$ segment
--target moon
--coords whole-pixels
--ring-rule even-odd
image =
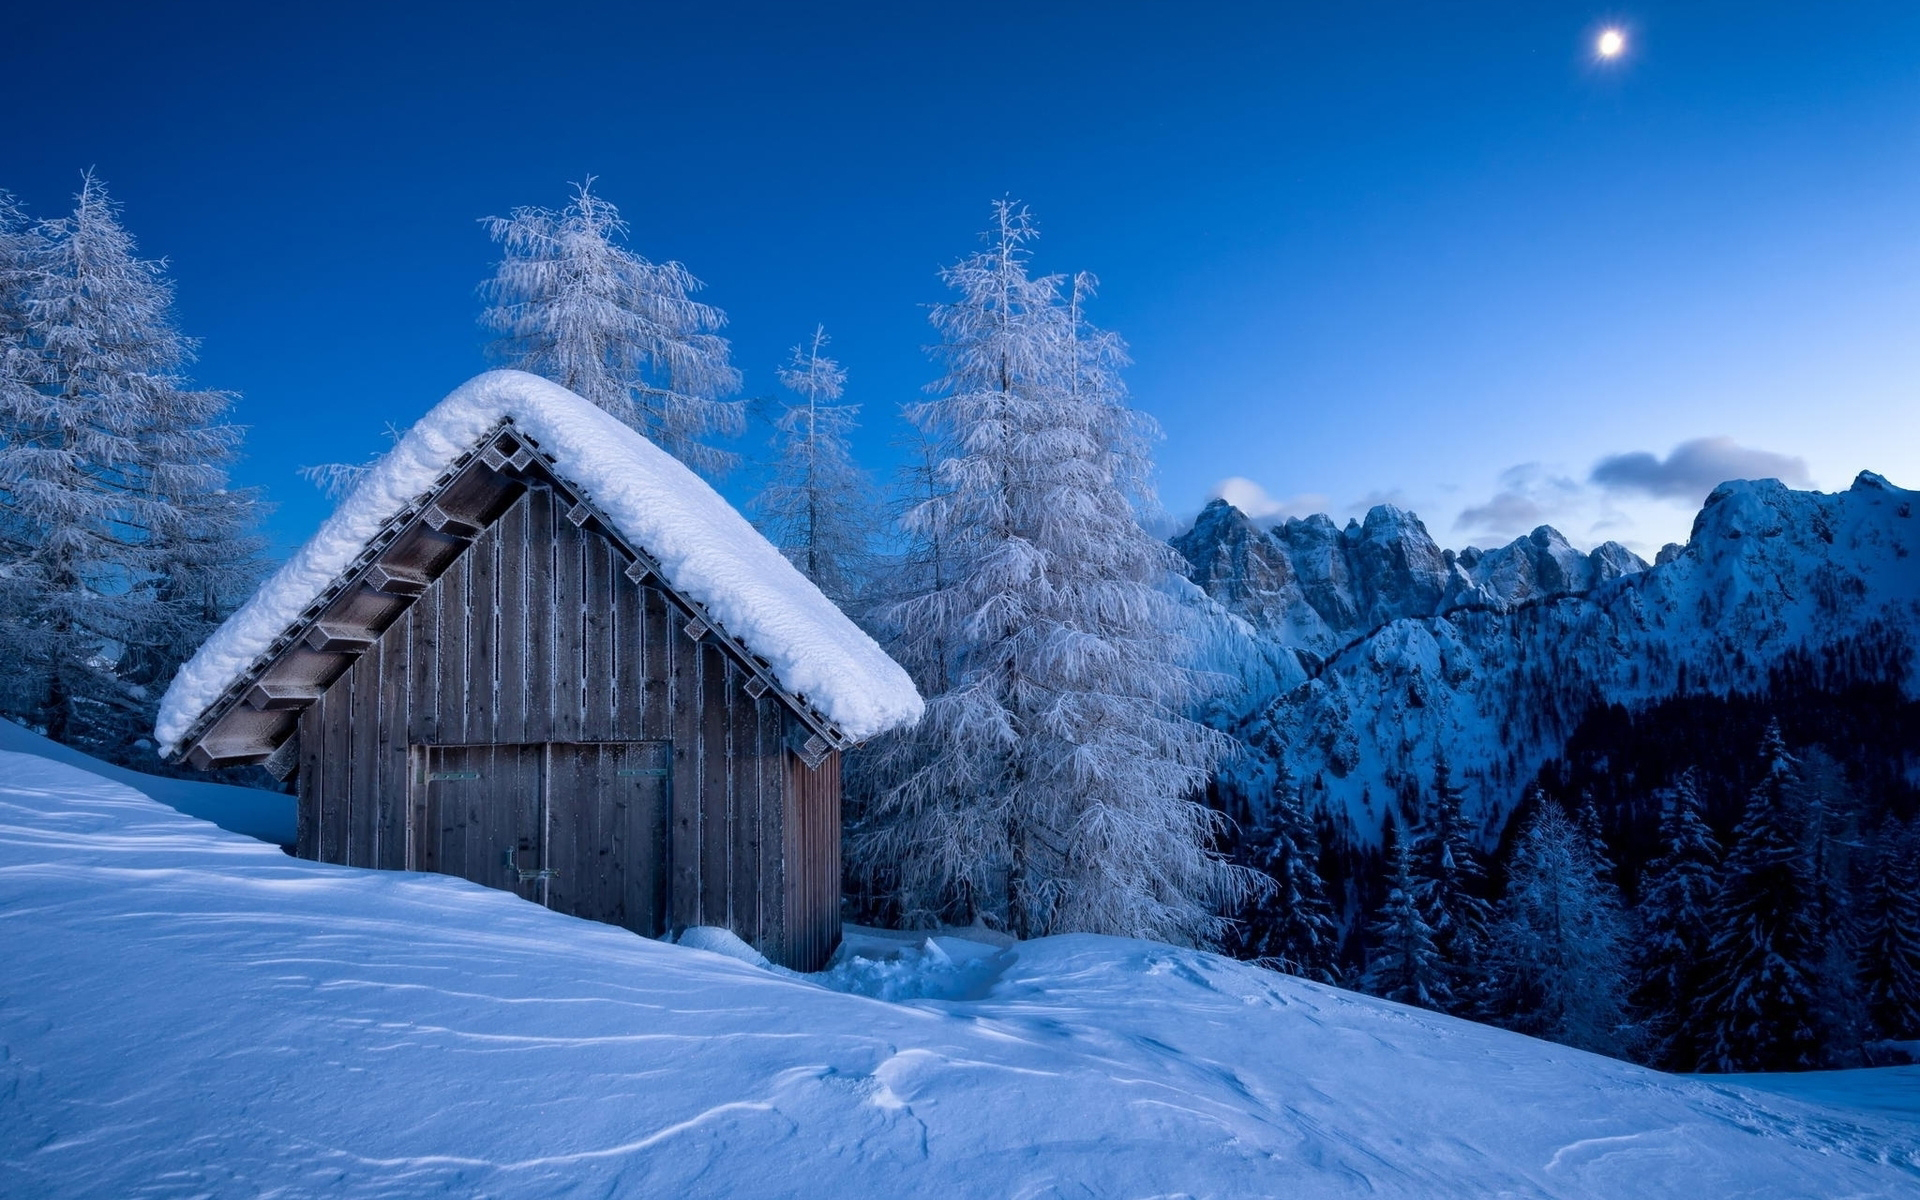
[[[1624,50],[1626,42],[1624,33],[1617,29],[1609,28],[1600,34],[1597,44],[1597,52],[1601,58],[1610,59],[1618,57]]]

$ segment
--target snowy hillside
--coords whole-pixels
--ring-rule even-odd
[[[191,779],[148,775],[95,759],[80,751],[59,744],[12,721],[0,717],[0,750],[38,756],[77,766],[98,776],[125,784],[189,816],[209,821],[227,830],[278,845],[293,845],[297,831],[296,800],[289,794]]]
[[[1260,797],[1283,762],[1319,804],[1352,817],[1362,838],[1376,837],[1389,801],[1430,780],[1441,747],[1468,791],[1469,811],[1493,819],[1512,806],[1527,780],[1594,703],[1631,703],[1683,692],[1756,688],[1791,651],[1838,657],[1920,642],[1920,522],[1913,519],[1916,495],[1865,472],[1847,492],[1796,492],[1773,480],[1725,483],[1707,499],[1685,547],[1669,546],[1652,568],[1611,542],[1583,556],[1549,528],[1494,551],[1441,552],[1415,516],[1383,505],[1343,532],[1321,517],[1262,531],[1224,503],[1210,506],[1191,530],[1175,540],[1212,620],[1215,666],[1227,666],[1244,684],[1217,716],[1254,749],[1232,780],[1245,796]],[[1920,690],[1915,658],[1893,666],[1910,695]]]
[[[1075,935],[1005,947],[949,938],[887,962],[857,958],[811,980],[573,920],[458,879],[310,864],[180,815],[96,774],[42,758],[0,752],[0,913],[9,963],[0,983],[0,1194],[11,1196],[1121,1196],[1891,1196],[1920,1194],[1920,1068],[1765,1081],[1766,1090],[1674,1077],[1162,945]],[[828,989],[819,980],[903,998],[894,1003]]]

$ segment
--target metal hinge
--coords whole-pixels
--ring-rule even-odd
[[[473,771],[445,771],[443,772],[430,772],[427,777],[429,782],[438,781],[473,780],[481,778],[481,773]]]
[[[669,770],[661,768],[653,769],[618,769],[616,775],[624,777],[652,777],[657,778],[666,777],[670,774]]]

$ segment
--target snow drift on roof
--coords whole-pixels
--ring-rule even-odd
[[[387,522],[423,495],[458,457],[473,448],[504,416],[537,441],[569,482],[585,493],[624,536],[657,558],[664,578],[682,593],[704,605],[727,631],[768,662],[783,687],[802,697],[856,742],[918,719],[923,702],[905,671],[860,630],[706,482],[649,440],[575,394],[547,380],[519,371],[497,370],[475,377],[442,400],[382,459],[310,541],[216,632],[179,671],[161,704],[155,734],[170,754],[196,721],[354,560]]]

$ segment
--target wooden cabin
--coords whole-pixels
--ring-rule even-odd
[[[161,741],[197,768],[260,762],[298,790],[298,856],[343,865],[452,874],[571,914],[663,938],[695,925],[726,926],[780,965],[819,970],[840,940],[841,757],[858,740],[917,716],[919,701],[905,675],[698,477],[625,427],[555,385],[515,372],[490,372],[450,397],[393,451],[320,534],[200,651],[162,705]]]

